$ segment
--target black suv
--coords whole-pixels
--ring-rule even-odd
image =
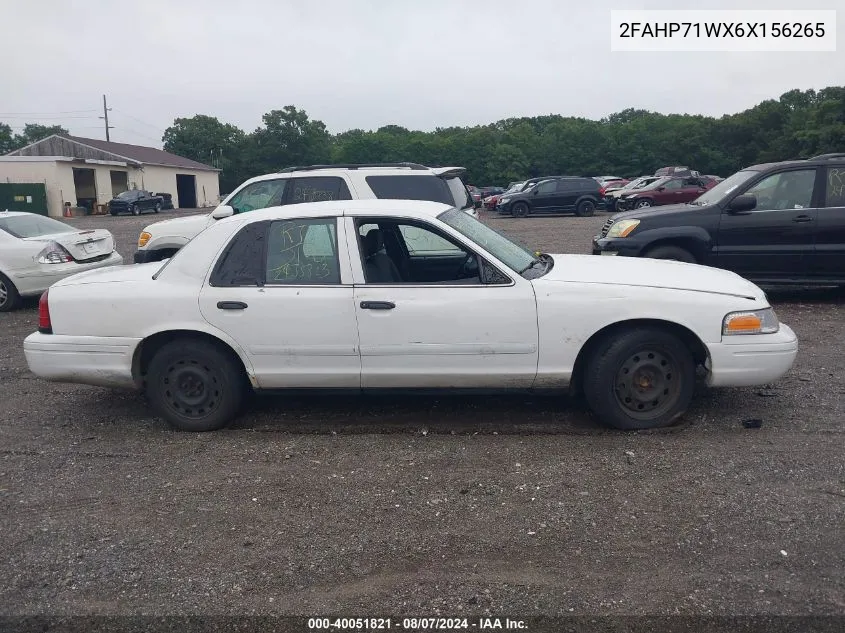
[[[539,181],[524,188],[521,192],[504,195],[499,199],[496,208],[500,213],[508,213],[516,217],[522,217],[536,213],[550,213],[573,212],[578,216],[593,216],[602,196],[601,186],[595,179],[583,177],[557,177]]]
[[[845,153],[819,155],[810,159],[755,165],[735,173],[690,203],[613,214],[593,240],[593,254],[648,257],[703,264],[733,271],[759,284],[844,285],[845,281]]]

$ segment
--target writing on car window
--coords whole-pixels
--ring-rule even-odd
[[[276,221],[271,224],[268,240],[266,280],[268,284],[340,284],[339,265],[337,251],[336,223],[334,219],[317,219],[315,220],[294,220]]]

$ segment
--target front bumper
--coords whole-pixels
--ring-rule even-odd
[[[161,257],[158,251],[154,250],[137,250],[133,256],[133,262],[137,264],[147,263],[161,261]]]
[[[60,264],[38,264],[36,268],[30,270],[18,272],[13,276],[13,281],[21,296],[31,296],[41,294],[53,284],[75,274],[101,268],[123,264],[123,258],[117,251],[113,251],[108,258],[93,263],[84,263],[72,262]]]
[[[798,347],[797,337],[791,328],[781,322],[779,331],[773,334],[767,334],[723,337],[722,342],[707,345],[709,353],[707,384],[714,387],[739,387],[763,385],[781,379],[791,368],[797,355]]]
[[[137,386],[132,375],[132,363],[134,351],[142,339],[117,337],[74,336],[36,333],[28,335],[24,342],[24,353],[30,370],[38,377],[53,381],[85,384],[109,387],[122,387],[133,388]]]
[[[636,238],[608,238],[597,235],[592,239],[592,255],[619,255],[623,256],[636,257],[640,255],[644,245],[637,242]]]

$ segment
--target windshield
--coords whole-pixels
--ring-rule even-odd
[[[700,206],[712,204],[718,202],[727,195],[731,193],[740,186],[758,174],[759,172],[752,170],[742,170],[720,182],[697,198],[694,202],[696,206]]]
[[[667,177],[666,177],[662,177],[638,188],[640,189],[649,190],[655,189],[672,179]]]
[[[450,210],[438,215],[439,219],[473,242],[486,250],[515,272],[519,273],[531,265],[535,260],[534,255],[527,249],[513,242],[493,229],[466,213],[454,210]]]
[[[504,193],[512,193],[520,191],[522,187],[523,187],[525,183],[524,182],[520,182],[513,185]]]
[[[58,221],[43,216],[32,214],[4,217],[0,216],[0,229],[15,237],[24,239],[27,238],[74,232],[75,229]]]
[[[136,196],[137,192],[133,191],[124,191],[116,196],[117,199],[124,200],[133,200]]]

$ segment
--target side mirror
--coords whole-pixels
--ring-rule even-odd
[[[211,215],[215,220],[219,220],[234,215],[234,207],[227,205],[221,205],[214,210]]]
[[[755,195],[751,194],[744,194],[735,197],[729,204],[727,210],[731,213],[736,213],[753,210],[757,205],[757,200]]]
[[[539,189],[535,189],[533,192],[533,195],[538,195],[539,191]]]
[[[657,188],[657,191],[662,191],[666,190],[666,188],[665,186],[661,186]]]

